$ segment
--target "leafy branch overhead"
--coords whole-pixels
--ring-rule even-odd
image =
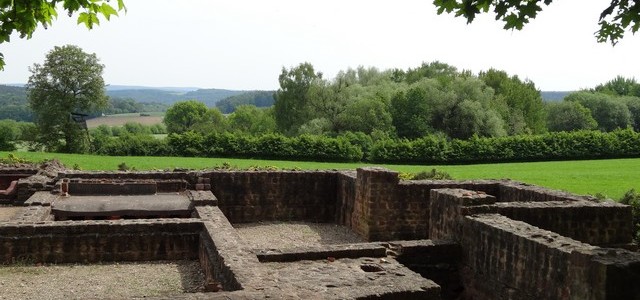
[[[123,0],[117,0],[117,9],[111,5],[109,0],[0,0],[0,43],[9,42],[12,33],[17,32],[21,38],[29,39],[40,24],[46,29],[49,27],[54,19],[58,17],[58,10],[63,9],[70,17],[76,12],[80,12],[77,20],[78,24],[84,24],[88,29],[92,29],[94,25],[99,25],[100,21],[100,15],[109,21],[112,15],[117,16],[119,11],[126,11]],[[5,67],[4,56],[0,52],[0,71]]]
[[[456,17],[463,16],[469,24],[475,19],[476,15],[493,11],[496,20],[500,20],[505,23],[504,28],[521,30],[530,20],[535,18],[542,9],[542,5],[549,6],[553,0],[434,0],[434,4],[438,9],[438,14],[447,13],[454,13]],[[610,0],[610,4],[604,9],[600,15],[598,24],[601,28],[594,33],[598,42],[610,42],[613,46],[622,38],[627,30],[635,34],[640,28],[640,0]]]

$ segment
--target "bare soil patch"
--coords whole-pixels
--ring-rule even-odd
[[[0,299],[125,299],[137,297],[154,297],[158,296],[169,297],[192,292],[203,292],[204,276],[197,261],[160,261],[156,262],[95,264],[89,265],[61,265],[29,266],[20,264],[7,266],[0,266]]]
[[[243,241],[255,249],[280,249],[339,244],[345,244],[366,242],[365,240],[357,234],[346,227],[329,223],[282,222],[262,222],[256,223],[233,224]]]

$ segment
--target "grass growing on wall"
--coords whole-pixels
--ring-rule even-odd
[[[564,190],[579,194],[601,194],[614,199],[620,199],[625,192],[633,188],[640,191],[640,158],[628,159],[592,160],[488,164],[436,166],[408,165],[379,165],[396,171],[410,173],[417,173],[421,171],[429,171],[434,168],[448,173],[455,179],[501,179],[506,178],[556,189]],[[57,158],[69,168],[76,166],[83,170],[117,170],[119,164],[124,163],[129,167],[138,170],[159,170],[179,168],[194,169],[203,169],[215,167],[227,163],[232,166],[241,168],[274,166],[280,169],[300,169],[304,170],[325,169],[353,169],[364,166],[375,166],[371,164],[359,163],[337,163],[263,160],[220,158],[147,157],[115,156],[107,156],[30,152],[0,152],[0,157],[6,157],[11,153],[19,157],[34,161]]]

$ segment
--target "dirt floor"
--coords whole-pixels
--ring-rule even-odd
[[[24,264],[18,264],[7,266],[0,266],[0,299],[116,299],[160,296],[169,297],[191,292],[203,292],[204,276],[197,261],[159,261],[161,262],[123,263],[83,265],[57,265],[35,266]]]
[[[360,236],[346,227],[328,223],[279,222],[261,222],[257,223],[234,224],[234,226],[245,243],[254,249],[281,249],[311,246],[316,246],[336,244],[344,244],[366,242]]]
[[[0,206],[0,222],[4,222],[8,221],[13,217],[15,216],[17,212],[24,207],[20,207]]]

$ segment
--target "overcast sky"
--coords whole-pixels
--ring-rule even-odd
[[[381,69],[418,67],[422,62],[439,61],[476,72],[494,67],[531,80],[542,90],[573,90],[592,87],[620,75],[640,79],[640,36],[627,35],[617,46],[596,43],[594,35],[599,14],[609,1],[587,1],[573,0],[555,1],[521,31],[504,31],[501,22],[494,21],[491,15],[481,17],[468,26],[464,19],[445,14],[438,16],[431,0],[378,1],[374,0],[272,0],[268,1],[250,0],[220,1],[204,0],[125,0],[128,11],[90,31],[62,12],[51,28],[37,30],[31,40],[23,40],[14,35],[10,43],[0,44],[0,52],[4,53],[7,65],[0,75],[0,83],[26,83],[30,74],[27,67],[43,62],[47,52],[57,45],[73,44],[97,55],[105,66],[104,82],[114,85],[130,85],[243,89],[278,89],[277,78],[283,67],[290,67],[306,61],[311,63],[328,78],[349,67],[374,66]]]

